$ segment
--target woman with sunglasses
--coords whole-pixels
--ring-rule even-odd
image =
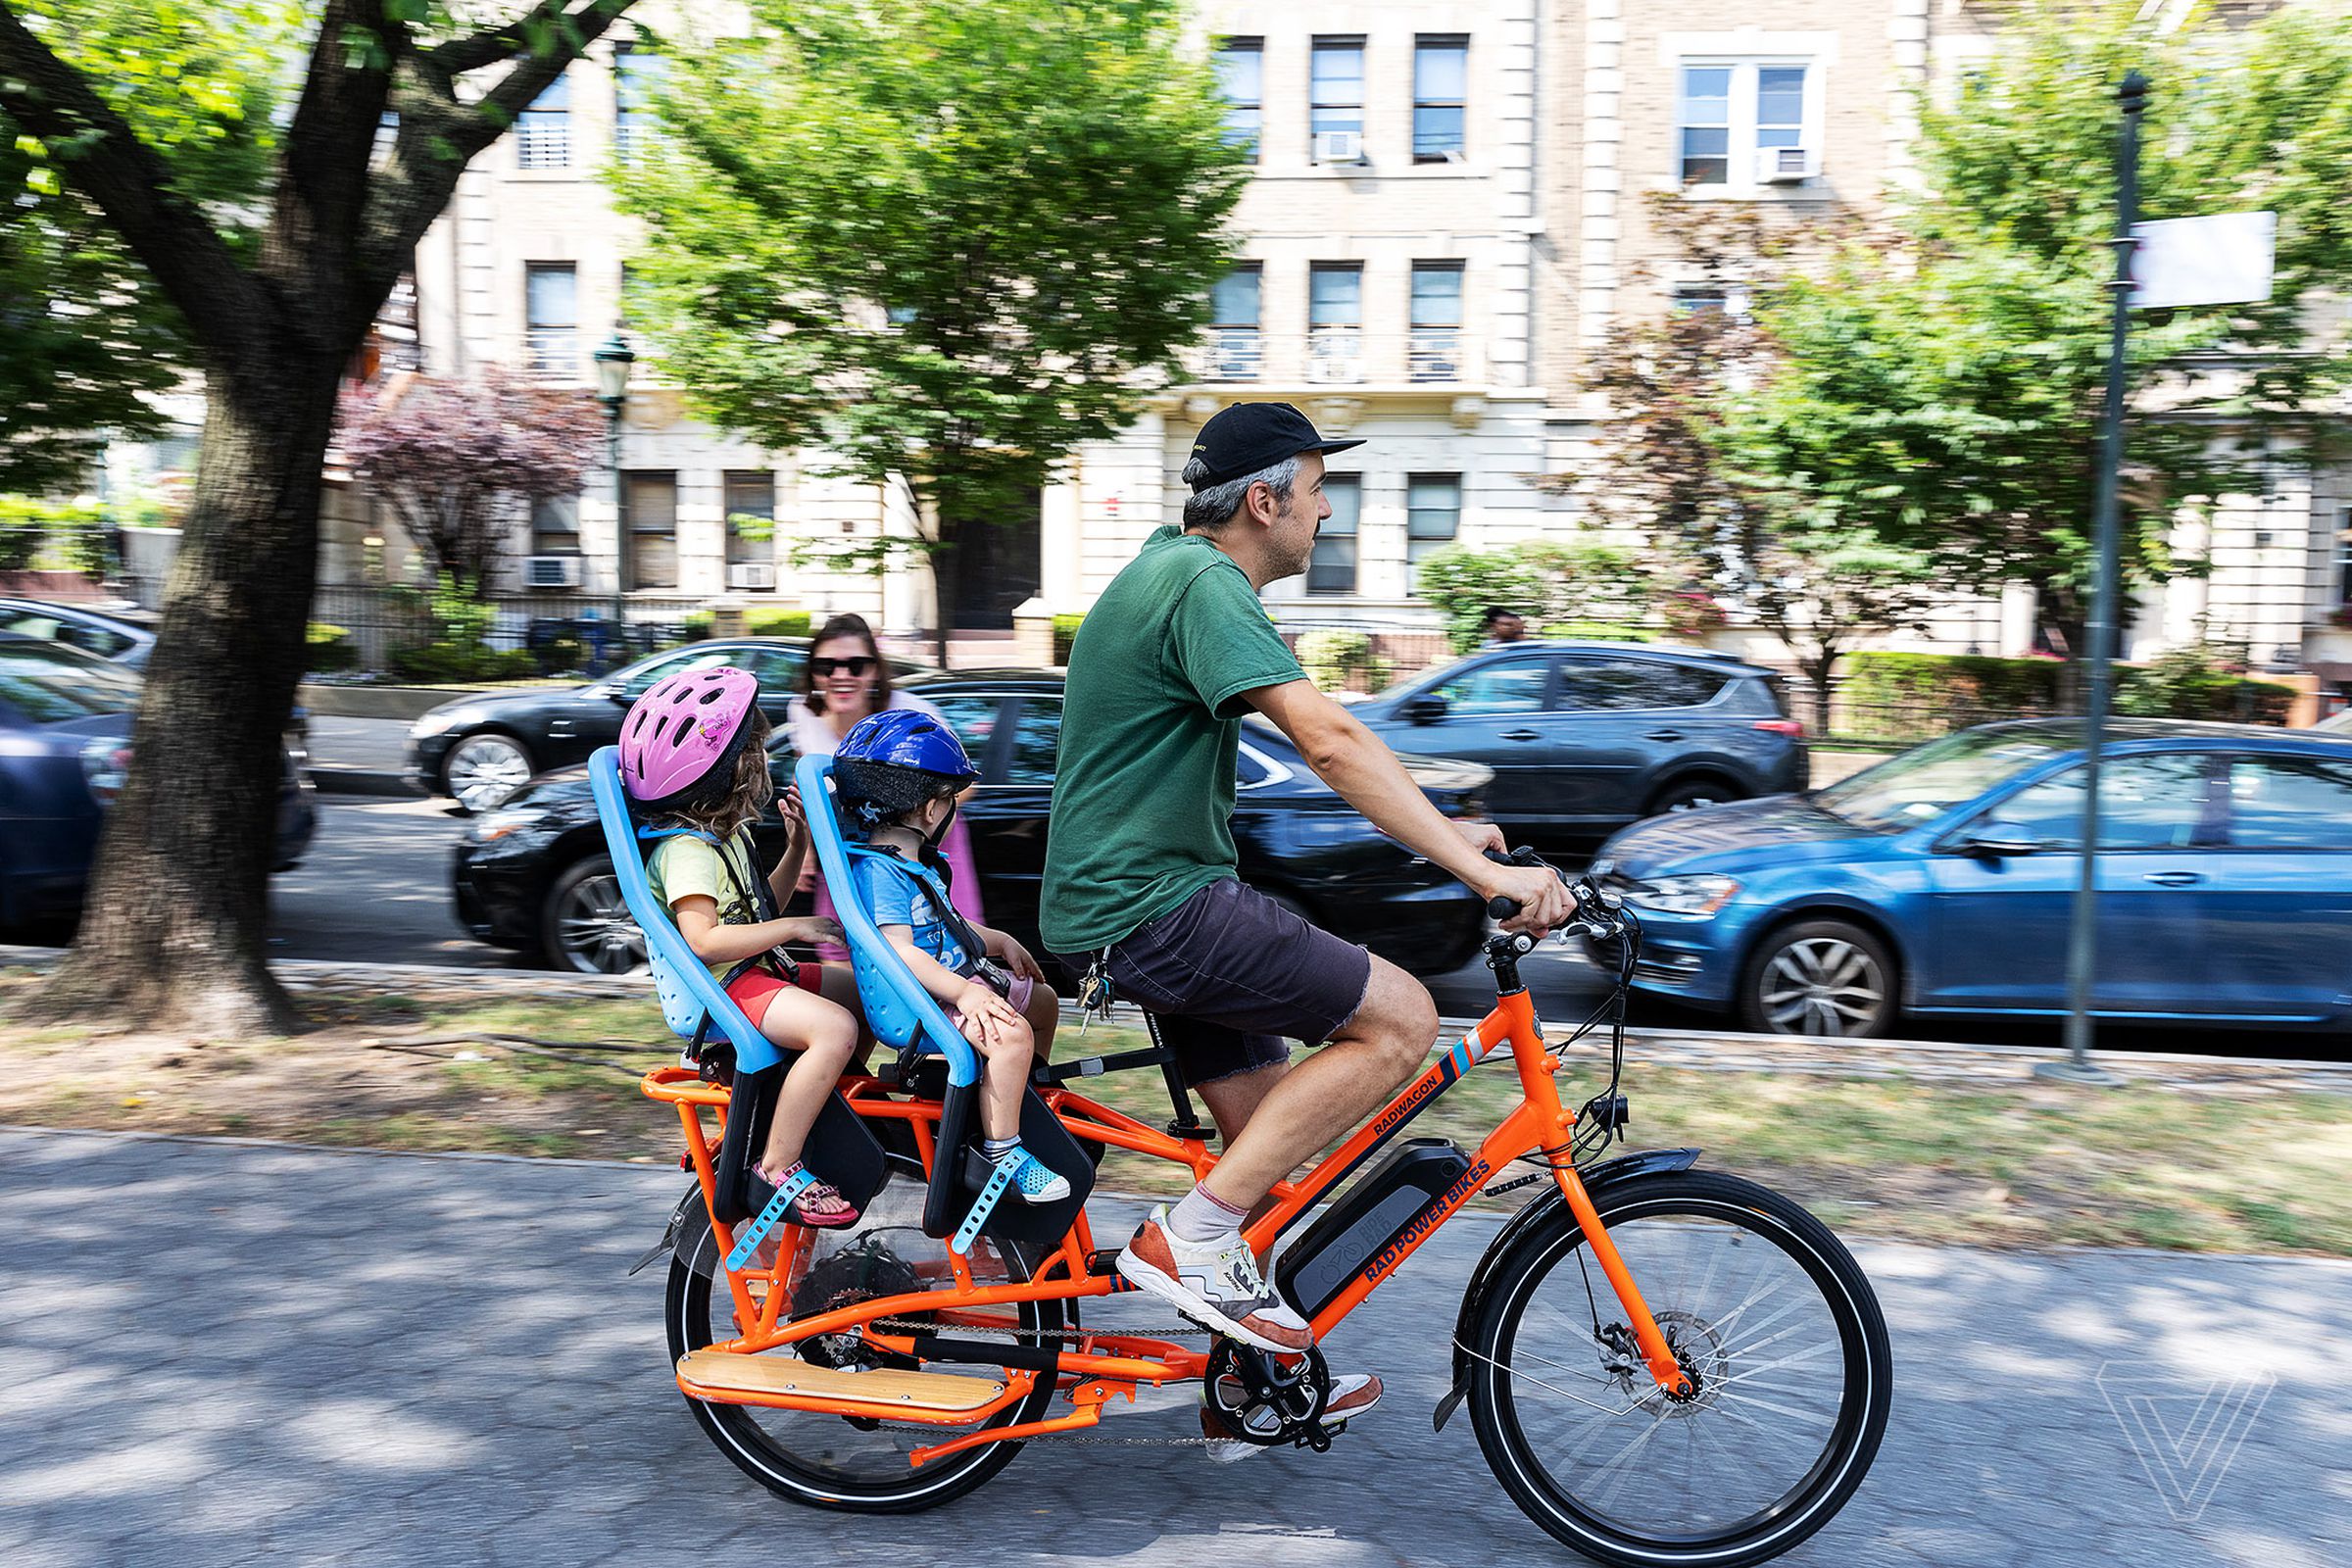
[[[829,618],[815,634],[801,695],[789,707],[790,743],[798,756],[833,756],[843,738],[863,719],[886,709],[908,709],[946,723],[940,710],[909,693],[894,691],[888,662],[883,659],[868,623],[856,613],[842,613]],[[951,901],[968,922],[983,921],[980,888],[967,830],[959,817],[953,822],[941,847],[952,870]],[[803,868],[800,891],[813,895],[812,912],[829,919],[836,913],[811,855]],[[828,944],[817,951],[830,961],[847,961],[847,951]]]

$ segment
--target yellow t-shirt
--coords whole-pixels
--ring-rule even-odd
[[[739,827],[724,843],[725,857],[722,861],[720,849],[692,834],[679,833],[659,840],[646,867],[651,891],[663,907],[674,911],[680,901],[698,895],[712,899],[718,907],[718,920],[727,925],[754,923],[760,918],[752,890],[758,871],[749,827]],[[730,964],[706,964],[714,978],[722,978]]]

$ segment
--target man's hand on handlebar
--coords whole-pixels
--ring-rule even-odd
[[[1489,900],[1504,929],[1540,938],[1575,916],[1575,906],[1569,888],[1552,867],[1540,862],[1533,865],[1502,862],[1498,851],[1491,846],[1486,852],[1489,859],[1495,862],[1488,878],[1476,890]],[[1515,912],[1505,912],[1494,905],[1498,899],[1516,906]]]

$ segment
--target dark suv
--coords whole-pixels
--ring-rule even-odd
[[[1666,811],[1805,788],[1808,762],[1802,725],[1789,716],[1777,673],[1729,656],[1698,650],[1636,644],[1531,641],[1494,645],[1401,682],[1350,710],[1396,750],[1473,760],[1494,770],[1486,797],[1490,814],[1514,842],[1563,852],[1590,847],[1622,825]]]

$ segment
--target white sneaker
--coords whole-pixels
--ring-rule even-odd
[[[1236,1232],[1225,1245],[1186,1243],[1169,1228],[1167,1204],[1156,1205],[1117,1259],[1116,1272],[1139,1288],[1173,1304],[1179,1311],[1234,1339],[1273,1352],[1302,1351],[1314,1343],[1308,1324],[1264,1282],[1251,1251]]]

